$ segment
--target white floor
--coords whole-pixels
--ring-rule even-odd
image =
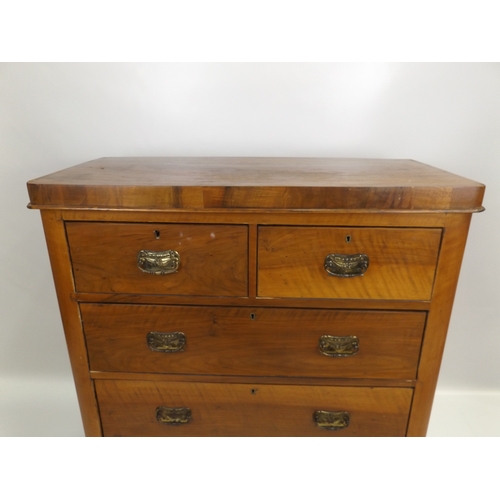
[[[62,436],[68,437],[84,435],[74,388],[72,381],[50,380],[0,380],[0,436],[24,436],[28,437],[47,436],[51,437]],[[480,393],[459,393],[437,392],[428,432],[429,437],[449,436],[454,437],[500,437],[500,392]]]
[[[8,380],[0,380],[0,436],[52,437],[61,436],[67,437],[76,436],[85,436],[79,413],[79,408],[73,382],[59,379],[54,380],[46,379],[39,380],[29,379],[10,379]]]
[[[443,392],[437,391],[435,398],[427,435],[431,437],[500,437],[500,392],[471,392],[467,393]]]

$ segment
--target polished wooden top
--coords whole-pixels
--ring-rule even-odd
[[[319,209],[375,211],[480,211],[484,190],[484,185],[412,160],[309,158],[210,157],[200,158],[178,157],[130,157],[126,158],[100,158],[27,182],[31,205],[35,208],[92,208],[164,210],[177,209]]]

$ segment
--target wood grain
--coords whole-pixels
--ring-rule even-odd
[[[85,209],[81,210],[67,209],[61,211],[61,216],[65,221],[124,222],[132,222],[141,223],[148,222],[163,223],[167,222],[172,223],[268,225],[311,226],[386,227],[442,227],[446,220],[446,213],[440,212],[435,213],[423,212],[382,212],[376,211],[367,213],[358,211],[298,210],[294,211],[261,209],[245,210],[205,210],[201,211],[177,210],[154,211],[144,210],[127,210]]]
[[[344,228],[268,226],[259,228],[258,269],[258,296],[265,297],[386,299],[413,300],[430,300],[442,231],[436,229]],[[348,278],[331,276],[324,269],[325,256],[332,253],[345,254],[366,254],[369,258],[369,266],[364,276]],[[345,242],[348,235],[351,242]]]
[[[236,384],[185,383],[181,382],[159,383],[136,381],[95,380],[105,436],[313,436],[330,437],[353,436],[401,436],[405,435],[412,390],[403,388],[318,387]],[[350,423],[347,428],[337,431],[328,431],[315,426],[312,415],[315,410],[346,411],[350,412]],[[155,415],[157,406],[180,407],[189,407],[192,412],[192,421],[183,425],[167,425],[157,422]]]
[[[84,428],[86,436],[101,436],[101,426],[93,382],[90,377],[88,359],[79,311],[78,304],[72,300],[70,294],[74,291],[74,287],[70,257],[64,229],[64,222],[57,211],[41,211],[42,219],[59,305],[65,336],[80,408]]]
[[[332,299],[276,298],[226,297],[211,297],[156,295],[101,293],[72,293],[71,298],[76,301],[84,303],[101,303],[106,304],[119,303],[124,304],[165,305],[230,306],[239,307],[276,307],[318,309],[355,309],[378,310],[406,310],[425,311],[429,310],[431,301],[387,300],[357,299]]]
[[[29,182],[28,189],[32,205],[76,207],[92,207],[150,209],[184,208],[201,209],[219,208],[348,209],[390,210],[449,209],[470,211],[479,210],[484,190],[483,185],[412,160],[349,159],[319,158],[179,158],[103,158],[82,164]]]
[[[243,436],[424,436],[429,419],[471,214],[482,210],[483,185],[411,160],[384,160],[312,158],[103,158],[28,182],[31,207],[40,208],[86,435]],[[143,273],[137,267],[138,250],[177,250],[182,262],[177,273],[159,277]],[[323,269],[326,254],[368,254],[371,264],[363,277],[335,278]],[[318,352],[320,335],[358,336],[361,350],[353,357],[331,358]],[[180,331],[188,336],[184,352],[166,354],[149,351],[146,341],[147,331]],[[320,430],[312,420],[313,410],[348,411],[351,415],[350,427],[338,432]],[[193,419],[187,426],[169,426],[156,422],[155,412],[158,405],[192,407]]]
[[[75,222],[66,225],[77,292],[104,292],[212,296],[247,296],[247,226],[211,225],[82,223]],[[180,254],[180,266],[178,272],[166,275],[153,275],[142,272],[137,266],[137,256],[140,250],[149,250],[153,251],[174,250]],[[159,239],[155,235],[155,230],[160,233]]]
[[[449,214],[443,233],[442,249],[437,267],[435,290],[426,326],[421,359],[418,372],[418,377],[408,430],[408,436],[425,436],[429,421],[444,348],[463,256],[471,217],[471,214]]]
[[[383,387],[394,388],[401,387],[414,388],[416,383],[416,379],[383,379],[369,378],[365,379],[357,378],[336,378],[336,379],[316,377],[270,377],[254,376],[186,374],[142,373],[138,374],[133,372],[111,372],[91,371],[90,373],[92,378],[98,380],[136,380],[158,382],[192,382],[215,383],[238,383],[272,385],[333,386],[341,386],[350,387],[354,386],[365,387]]]
[[[90,360],[91,369],[97,371],[143,372],[263,376],[328,377],[346,378],[415,379],[426,313],[237,308],[144,306],[118,305],[80,304]],[[359,342],[359,353],[348,357],[329,357],[320,352],[318,345],[321,335],[356,336]],[[186,337],[185,351],[174,353],[153,352],[147,347],[146,336],[149,331],[170,332],[183,332]]]

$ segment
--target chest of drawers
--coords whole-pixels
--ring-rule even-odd
[[[420,436],[426,433],[471,214],[480,211],[485,186],[414,161],[307,158],[102,158],[28,182],[31,208],[40,209],[85,431],[88,436]]]

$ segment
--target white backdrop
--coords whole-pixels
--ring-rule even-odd
[[[1,229],[0,402],[0,435],[82,435],[81,426],[39,214],[26,209],[28,199],[25,183],[30,179],[101,156],[316,156],[414,159],[487,184],[484,212],[473,217],[438,387],[437,407],[447,410],[450,393],[464,393],[473,398],[486,395],[489,411],[482,415],[483,435],[500,433],[498,424],[500,385],[499,353],[500,271],[496,261],[500,243],[498,224],[500,216],[500,63],[443,64],[439,63],[354,64],[346,63],[204,63],[172,64],[124,63],[9,63],[0,65],[0,176]]]

